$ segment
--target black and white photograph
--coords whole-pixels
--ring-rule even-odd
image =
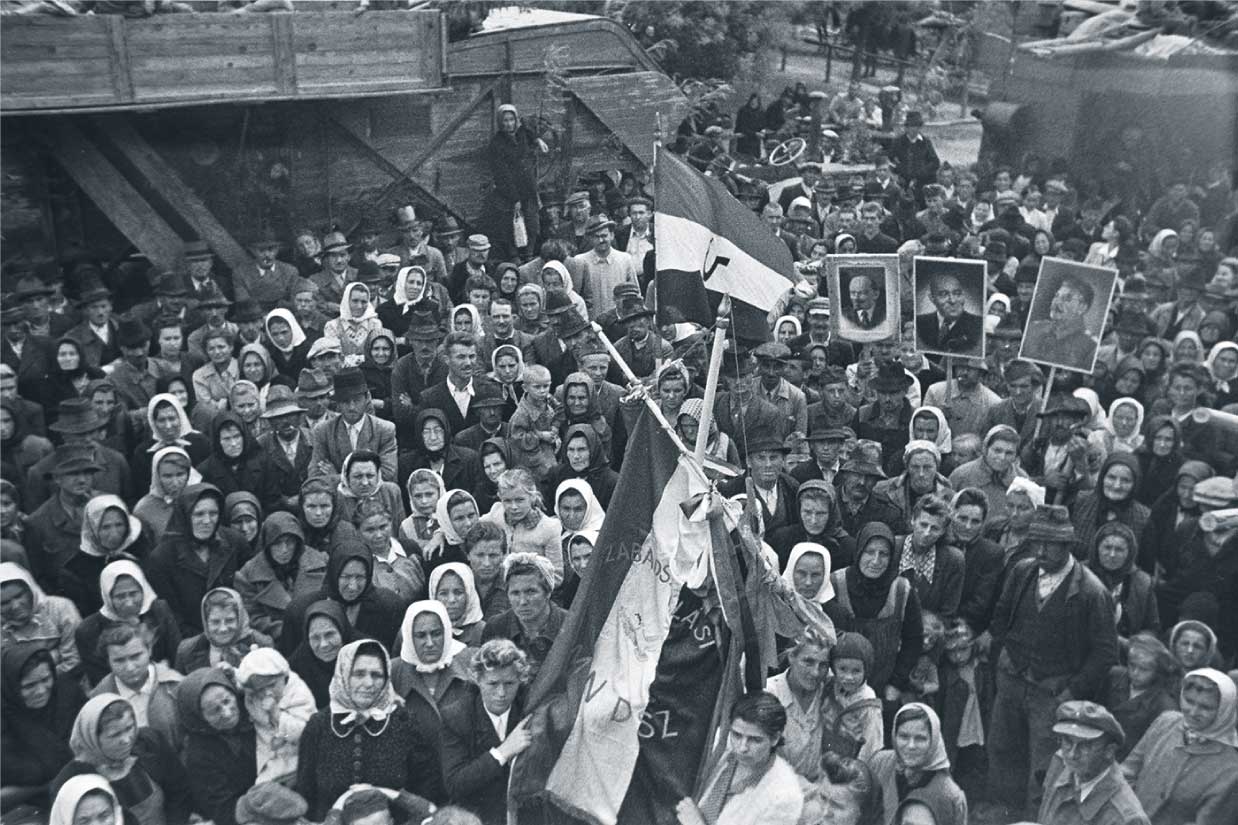
[[[898,329],[899,295],[898,262],[897,255],[855,254],[851,255],[830,255],[826,261],[828,286],[832,299],[834,328],[839,337],[844,340],[863,343],[887,339],[896,334]]]
[[[1238,811],[1238,0],[830,0],[0,0],[0,825],[1236,825]]]
[[[1096,359],[1118,276],[1117,270],[1056,258],[1044,258],[1041,263],[1019,354],[1020,358],[1076,372],[1091,373]]]
[[[987,282],[985,261],[917,256],[913,261],[913,277],[915,301],[916,350],[933,355],[985,358],[984,314]]]

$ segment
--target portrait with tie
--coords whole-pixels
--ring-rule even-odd
[[[986,263],[981,260],[957,259],[916,256],[913,261],[913,281],[916,299],[916,349],[924,353],[985,358],[985,340],[983,320],[986,286]]]
[[[855,254],[851,255],[832,255],[827,258],[830,297],[840,308],[833,317],[836,334],[843,340],[864,343],[886,339],[896,335],[899,312],[899,275],[897,255]]]

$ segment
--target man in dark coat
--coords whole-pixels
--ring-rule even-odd
[[[418,406],[421,410],[433,408],[442,411],[447,418],[451,433],[459,432],[477,423],[477,411],[471,407],[477,384],[490,379],[476,378],[474,374],[477,358],[477,340],[469,333],[452,333],[445,339],[443,347],[446,356],[447,374],[444,379],[423,391]],[[401,442],[406,441],[402,433]]]
[[[935,272],[930,279],[929,295],[936,311],[919,315],[916,319],[917,346],[923,350],[979,355],[983,338],[983,322],[979,315],[966,311],[966,293],[959,278],[950,272]]]
[[[399,425],[410,423],[420,403],[420,396],[428,388],[444,381],[447,376],[447,363],[438,351],[438,346],[443,337],[443,332],[430,314],[415,312],[405,337],[412,351],[396,360],[391,376],[391,387],[395,422]]]
[[[760,506],[764,529],[768,534],[777,528],[798,522],[798,506],[795,495],[799,484],[785,471],[787,454],[791,452],[777,429],[753,430],[747,442],[746,457],[747,472],[742,476],[726,480],[718,485],[719,492],[728,497],[747,492],[747,479],[751,479]]]
[[[26,399],[43,397],[43,381],[55,364],[55,345],[51,340],[32,335],[29,328],[28,317],[29,310],[24,306],[15,304],[10,301],[5,302],[4,308],[0,313],[0,322],[3,326],[3,333],[0,337],[0,360],[15,372],[19,393]]]
[[[839,515],[842,528],[852,536],[857,536],[861,528],[870,522],[877,521],[889,525],[902,525],[904,517],[895,505],[883,496],[872,491],[876,482],[887,477],[881,465],[881,451],[879,446],[871,442],[860,442],[854,449],[851,456],[841,467],[835,482],[838,493]]]
[[[916,189],[933,182],[936,178],[940,161],[931,141],[920,132],[925,122],[920,111],[913,110],[908,112],[905,118],[904,133],[896,138],[891,147],[891,159],[901,179]]]
[[[548,151],[547,144],[521,122],[516,106],[504,103],[498,107],[499,129],[489,143],[486,156],[489,164],[493,185],[490,207],[494,219],[488,225],[492,241],[498,246],[496,253],[499,258],[506,260],[516,257],[516,248],[513,235],[513,221],[515,206],[519,204],[527,235],[526,248],[537,251],[539,222],[537,183],[535,171],[535,154]]]
[[[34,510],[26,521],[24,543],[30,561],[33,574],[46,591],[59,593],[60,570],[77,552],[81,543],[82,522],[85,505],[96,493],[94,486],[95,477],[103,468],[94,460],[89,443],[61,445],[50,457],[54,463],[53,473],[56,483],[56,492]]]

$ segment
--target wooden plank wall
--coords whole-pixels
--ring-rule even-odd
[[[517,73],[541,73],[547,49],[551,45],[568,46],[572,70],[582,72],[606,69],[655,70],[655,66],[632,36],[620,25],[603,17],[586,22],[511,30],[477,35],[451,45],[448,54],[448,72],[453,78],[481,75],[493,76],[509,71]],[[505,42],[510,44],[510,65],[505,49],[499,46]]]

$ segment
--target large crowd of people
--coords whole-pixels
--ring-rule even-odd
[[[797,260],[763,342],[731,340],[714,410],[703,405],[711,330],[654,301],[656,200],[643,171],[588,180],[556,204],[529,181],[538,141],[506,105],[491,150],[497,186],[472,231],[411,206],[353,229],[254,236],[252,265],[228,273],[201,242],[186,243],[183,267],[161,272],[134,258],[110,267],[85,255],[48,264],[6,263],[0,339],[0,578],[3,806],[63,825],[152,825],[284,823],[505,822],[508,772],[532,741],[524,698],[574,605],[644,401],[629,395],[617,352],[685,442],[707,425],[709,465],[725,495],[755,490],[764,540],[788,584],[832,620],[836,641],[807,632],[780,640],[782,669],[733,707],[723,762],[667,819],[687,825],[963,825],[980,800],[1004,807],[1009,821],[1223,825],[1238,811],[1238,689],[1228,673],[1238,649],[1238,463],[1232,438],[1192,439],[1195,412],[1238,404],[1238,206],[1230,170],[1219,164],[1200,184],[1168,177],[1149,200],[1073,175],[1067,162],[959,168],[940,162],[914,111],[870,174],[840,180],[808,162],[778,198],[762,187],[740,193]],[[988,262],[987,358],[946,363],[918,352],[910,304],[899,336],[861,346],[835,337],[821,261],[839,251],[964,257]],[[1046,369],[1016,358],[1041,260],[1048,255],[1117,268],[1120,283],[1092,374]]]

